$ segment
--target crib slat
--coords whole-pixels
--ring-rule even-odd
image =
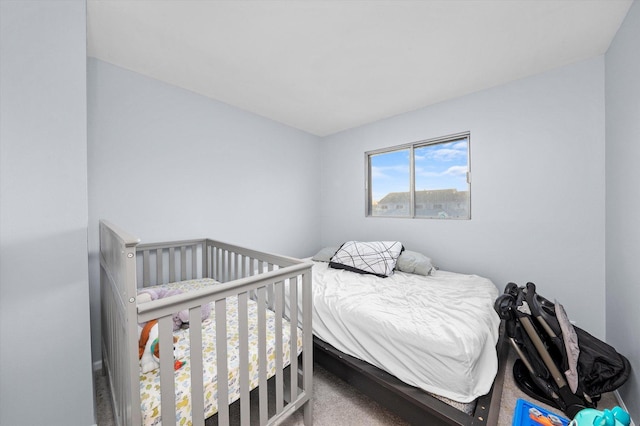
[[[220,263],[221,271],[221,276],[219,280],[219,281],[223,282],[227,282],[228,271],[227,267],[226,260],[228,256],[228,251],[223,249],[221,251],[221,259]]]
[[[204,401],[203,378],[203,362],[202,339],[202,310],[200,305],[189,310],[189,336],[191,380],[192,424],[197,425],[204,424]]]
[[[242,293],[238,295],[238,322],[239,344],[239,365],[240,369],[239,374],[240,392],[241,426],[249,426],[250,422],[250,402],[249,397],[250,393],[249,374],[248,368],[249,364],[248,350],[248,310],[247,303],[248,297],[247,293]]]
[[[212,246],[211,249],[211,278],[215,279],[216,281],[218,278],[218,248]]]
[[[149,251],[144,249],[143,254],[143,286],[145,287],[150,285],[150,277],[149,256]]]
[[[217,268],[218,266],[218,275],[216,279],[221,282],[224,282],[224,269],[225,271],[224,262],[224,250],[220,248],[218,250]]]
[[[267,299],[268,303],[267,304],[269,308],[269,309],[274,310],[274,289],[272,284],[267,285]],[[269,263],[267,267],[267,271],[273,271],[273,264]]]
[[[208,262],[208,247],[205,241],[204,243],[201,243],[201,255],[202,269],[202,273],[201,277],[206,278],[210,277],[210,266]]]
[[[275,294],[274,306],[275,310],[275,344],[276,392],[276,413],[280,413],[283,409],[284,405],[283,396],[283,329],[282,325],[283,319],[283,310],[284,286],[283,282],[278,282],[273,285]]]
[[[248,258],[246,255],[242,255],[241,266],[241,270],[242,278],[244,278],[248,276],[247,267]]]
[[[227,265],[228,251],[226,250],[222,250],[221,255],[220,268],[221,266],[221,274],[220,281],[222,282],[226,282],[227,280],[228,274],[228,270]]]
[[[175,251],[174,247],[170,247],[169,250],[169,282],[174,282],[176,281],[175,276]]]
[[[211,269],[210,273],[212,278],[218,280],[218,249],[212,245],[211,250]]]
[[[221,249],[220,254],[220,264],[219,262],[220,270],[220,276],[219,281],[224,282],[226,281],[227,268],[226,267],[226,261],[227,251],[223,249]]]
[[[290,317],[290,373],[291,400],[296,400],[298,393],[298,355],[297,348],[298,302],[297,304],[298,296],[298,281],[297,277],[291,277],[289,283]]]
[[[225,250],[219,247],[218,252],[218,257],[217,261],[218,271],[218,275],[217,280],[221,282],[224,282],[224,278],[225,270],[226,270],[224,261],[225,259]]]
[[[191,248],[191,257],[192,263],[190,279],[194,279],[198,278],[197,273],[197,245],[193,245]]]
[[[302,275],[303,290],[302,288],[303,302],[303,355],[303,387],[306,394],[308,394],[310,401],[312,401],[313,395],[312,383],[313,381],[313,347],[311,322],[312,318],[312,279],[310,271],[308,271]],[[304,412],[303,416],[305,425],[311,425],[313,421],[313,403],[307,403],[304,407]]]
[[[240,255],[236,253],[235,256],[235,264],[234,268],[235,274],[235,279],[239,279],[243,277],[242,276],[240,270],[241,255]]]
[[[187,279],[187,273],[186,275],[187,270],[186,251],[187,246],[181,246],[180,249],[180,259],[181,279],[183,281]]]
[[[247,259],[248,266],[247,267],[247,276],[253,276],[256,270],[255,259],[249,256]],[[257,298],[257,294],[255,290],[251,290],[249,293],[249,297],[254,300],[258,299]]]
[[[218,277],[216,276],[217,270],[217,250],[216,248],[212,246],[211,249],[209,266],[210,270],[209,271],[210,277],[215,279]]]
[[[257,299],[258,333],[258,349],[259,371],[259,382],[258,386],[259,390],[259,412],[260,424],[262,425],[266,424],[268,417],[267,373],[267,357],[266,334],[266,311],[265,288],[260,286],[257,290],[258,301]]]
[[[222,426],[227,426],[229,423],[229,416],[228,379],[227,352],[227,342],[226,299],[215,301],[216,335],[215,343],[216,347],[217,386],[218,424]]]
[[[160,354],[160,374],[161,396],[161,415],[167,425],[174,423],[176,418],[175,395],[173,346],[173,322],[171,316],[166,316],[158,319]]]
[[[161,284],[165,283],[163,273],[163,250],[161,249],[157,249],[156,252],[156,284]]]

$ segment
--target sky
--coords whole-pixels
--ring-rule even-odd
[[[466,181],[466,173],[468,169],[468,139],[464,139],[445,143],[433,144],[415,148],[415,161],[416,191],[454,188],[460,191],[468,190],[468,185]],[[378,201],[390,192],[408,192],[410,188],[410,162],[409,158],[410,150],[406,149],[371,156],[371,181],[373,200]]]

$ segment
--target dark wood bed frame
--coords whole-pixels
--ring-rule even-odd
[[[504,379],[505,369],[509,348],[504,338],[503,328],[501,325],[499,339],[496,347],[498,358],[498,371],[490,392],[478,399],[473,415],[469,415],[441,401],[418,388],[408,385],[390,374],[368,363],[341,352],[329,344],[314,336],[314,361],[327,370],[351,385],[378,403],[414,425],[439,425],[492,426],[497,425]]]

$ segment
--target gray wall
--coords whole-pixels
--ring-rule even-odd
[[[607,340],[628,357],[632,365],[633,375],[619,391],[637,425],[640,418],[640,322],[637,303],[640,299],[640,280],[637,269],[640,256],[640,193],[637,186],[640,181],[640,54],[640,4],[636,1],[632,6],[623,24],[606,55],[606,330]]]
[[[601,338],[605,336],[604,249],[604,164],[605,140],[604,107],[604,57],[586,61],[330,136],[323,140],[321,212],[322,245],[336,244],[348,239],[396,239],[402,241],[406,248],[423,252],[443,269],[483,275],[490,278],[501,291],[510,280],[522,285],[529,281],[538,283],[539,292],[547,298],[560,300],[576,323]],[[379,218],[365,218],[365,151],[456,133],[464,131],[471,132],[472,216],[471,221]]]
[[[90,58],[88,63],[89,169],[89,235],[93,352],[95,361],[100,359],[99,323],[99,275],[97,258],[98,220],[102,218],[110,220],[147,242],[204,237],[210,237],[263,250],[294,256],[310,256],[317,247],[319,239],[319,138],[261,117],[95,59]]]
[[[89,425],[95,423],[91,366],[87,258],[87,192],[85,3],[81,0],[61,1],[0,1],[0,356],[0,425]]]

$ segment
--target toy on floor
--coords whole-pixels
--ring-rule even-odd
[[[630,416],[627,412],[617,405],[611,410],[606,409],[602,411],[589,408],[579,411],[569,425],[570,426],[629,426],[631,421]]]
[[[514,414],[512,421],[512,426],[568,426],[569,422],[569,419],[556,414],[540,406],[534,404],[524,399],[519,398],[516,403]]]
[[[544,414],[536,408],[532,407],[529,410],[529,418],[533,420],[535,423],[540,424],[546,426],[563,426],[563,423],[559,417],[553,414]]]

